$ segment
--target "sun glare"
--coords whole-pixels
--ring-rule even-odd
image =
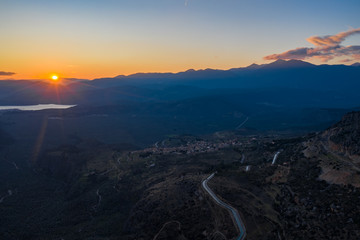
[[[58,79],[58,76],[57,75],[53,75],[52,77],[51,75],[51,79],[55,81],[59,80]]]

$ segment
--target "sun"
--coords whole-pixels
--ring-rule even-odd
[[[59,77],[56,75],[52,75],[51,78],[52,80],[57,81]]]

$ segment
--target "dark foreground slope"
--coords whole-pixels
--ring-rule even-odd
[[[298,138],[285,139],[277,134],[244,136],[241,132],[218,132],[212,136],[196,137],[189,136],[171,137],[158,142],[152,148],[140,149],[130,145],[118,144],[111,145],[93,141],[79,139],[71,144],[47,149],[32,162],[28,162],[31,167],[13,165],[14,158],[21,155],[2,150],[1,170],[0,233],[1,239],[209,239],[234,239],[238,233],[228,212],[217,205],[201,187],[201,182],[214,171],[218,172],[208,185],[219,197],[239,211],[246,227],[248,239],[360,239],[359,199],[360,193],[356,178],[359,174],[358,167],[357,138],[353,138],[358,132],[358,113],[350,113],[340,122],[323,132]],[[325,163],[332,167],[333,174],[347,174],[355,176],[346,182],[322,177],[326,170]],[[281,151],[275,163],[271,164],[274,154]]]

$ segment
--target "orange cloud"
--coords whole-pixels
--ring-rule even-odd
[[[318,59],[324,62],[326,62],[337,57],[342,57],[347,56],[349,61],[356,60],[360,59],[360,46],[341,46],[340,43],[344,41],[348,37],[354,34],[360,33],[360,28],[339,33],[335,35],[322,37],[314,36],[307,39],[307,41],[315,45],[314,49],[305,47],[293,49],[279,54],[274,54],[266,56],[262,59],[267,60],[276,60],[281,59],[285,60],[292,59],[302,60],[311,58]]]
[[[285,60],[292,59],[303,60],[309,58],[315,58],[320,59],[323,61],[327,61],[332,59],[336,53],[337,49],[341,47],[337,46],[333,46],[335,47],[328,47],[308,48],[304,47],[302,48],[298,48],[284,52],[279,54],[275,54],[269,55],[264,57],[264,60],[276,60],[281,59]]]
[[[360,32],[360,28],[355,29],[349,30],[345,32],[341,32],[335,35],[325,36],[324,37],[312,36],[306,40],[316,46],[335,46],[341,43],[342,42],[348,37],[355,34],[359,34]]]

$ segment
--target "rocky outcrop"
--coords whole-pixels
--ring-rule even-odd
[[[359,160],[360,150],[360,112],[352,112],[345,115],[340,122],[339,122],[325,131],[322,135],[322,138],[327,140],[328,146],[330,150],[337,153],[342,154],[351,158],[355,158]]]
[[[341,184],[345,185],[349,184],[360,187],[360,112],[350,112],[343,117],[341,121],[304,143],[306,147],[303,154],[309,158],[314,158],[319,160],[321,169],[322,170],[319,178],[328,182],[328,183]]]

